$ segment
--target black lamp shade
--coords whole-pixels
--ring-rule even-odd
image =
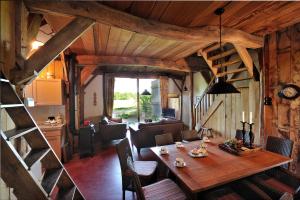
[[[146,89],[140,94],[143,95],[151,95],[151,93]]]
[[[223,94],[236,93],[240,93],[232,84],[225,82],[222,80],[220,81],[219,81],[212,85],[209,89],[207,93],[210,94]]]

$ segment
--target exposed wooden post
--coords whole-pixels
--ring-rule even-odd
[[[13,82],[17,84],[22,84],[28,82],[30,82],[32,78],[36,76],[56,57],[63,51],[73,43],[80,35],[92,25],[95,24],[93,20],[85,18],[77,17],[67,25],[60,31],[48,41],[26,60],[24,66],[24,70],[20,71],[21,70],[15,70],[14,73]]]
[[[195,114],[193,99],[194,101],[194,80],[193,76],[194,74],[192,71],[190,74],[189,72],[190,80],[190,95],[191,93],[190,98],[191,111],[192,123],[192,129],[194,129],[196,124],[195,123]]]
[[[69,130],[71,133],[74,139],[74,136],[76,133],[75,120],[75,87],[76,82],[75,78],[76,58],[76,54],[72,53],[71,54],[67,56],[68,65],[69,69],[69,109],[69,125],[68,123]],[[74,146],[74,140],[73,140],[72,139],[73,152],[74,151],[75,144]]]

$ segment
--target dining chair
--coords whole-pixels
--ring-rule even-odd
[[[166,134],[156,135],[155,138],[156,146],[160,146],[172,144],[174,143],[173,137],[171,133],[164,133]]]
[[[192,141],[199,140],[201,139],[199,135],[196,130],[185,130],[181,132],[182,136],[182,140],[187,141]]]
[[[127,164],[129,171],[133,178],[133,181],[135,186],[137,198],[139,200],[164,200],[169,199],[184,200],[188,199],[184,193],[175,182],[174,182],[170,179],[164,179],[158,182],[142,187],[136,168],[133,162],[132,163],[132,158],[128,157],[127,160]]]
[[[288,165],[286,164],[279,167],[268,170],[263,173],[251,177],[251,181],[254,183],[270,195],[273,199],[278,199],[286,192],[291,193],[295,199],[300,199],[300,177],[297,176],[289,171],[288,170]],[[276,137],[272,136],[267,137],[266,150],[283,155],[284,156],[290,157],[292,152],[293,145],[293,141],[286,139]]]
[[[134,192],[134,189],[132,176],[128,175],[127,159],[129,158],[131,159],[134,166],[138,175],[139,176],[144,180],[147,182],[153,178],[157,168],[157,162],[155,161],[134,161],[133,158],[128,138],[123,138],[116,146],[116,148],[120,164],[122,177],[122,190],[123,200],[125,199],[125,194],[126,190]]]

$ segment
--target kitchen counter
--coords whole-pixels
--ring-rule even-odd
[[[61,130],[64,126],[66,124],[55,124],[51,125],[49,124],[45,124],[41,122],[42,123],[37,123],[38,127],[43,131],[52,130]]]

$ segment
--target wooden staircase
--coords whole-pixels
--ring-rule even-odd
[[[247,49],[244,47],[235,44],[223,43],[222,42],[221,46],[223,50],[221,51],[219,43],[215,43],[208,46],[198,51],[198,56],[202,56],[215,76],[216,77],[221,77],[228,76],[227,81],[232,82],[246,80],[253,78],[253,61]],[[245,71],[248,75],[247,77],[235,78],[236,75]]]
[[[0,71],[0,103],[1,113],[7,113],[15,124],[15,129],[6,131],[0,128],[1,142],[1,177],[7,185],[7,186],[12,188],[15,195],[18,199],[31,200],[37,199],[41,200],[46,199],[80,200],[85,198],[83,196],[69,175],[40,130],[22,102],[19,98],[10,82],[4,78]],[[18,152],[14,145],[15,142],[20,139],[24,139],[28,145],[28,152],[23,156]],[[36,177],[36,174],[32,171],[33,166],[40,164],[43,172],[42,177]]]

